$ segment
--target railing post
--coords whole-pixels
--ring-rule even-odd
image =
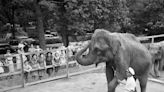
[[[152,37],[152,39],[151,43],[154,43],[154,37]]]
[[[66,63],[66,74],[67,72],[66,77],[69,78],[69,66],[68,55],[69,57],[68,53],[69,55],[68,50],[69,52],[68,48],[67,46],[66,51],[66,56],[65,54]]]
[[[23,60],[23,56],[21,52],[20,56],[21,60],[21,69],[22,73],[21,71],[22,81],[22,87],[25,87],[25,82],[24,75],[24,71]]]

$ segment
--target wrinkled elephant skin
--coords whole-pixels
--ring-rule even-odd
[[[127,33],[112,33],[106,30],[100,29],[96,29],[93,35],[92,36],[90,43],[76,54],[76,59],[79,64],[87,66],[87,65],[96,64],[103,62],[106,62],[106,74],[108,86],[108,92],[115,92],[115,89],[117,85],[118,84],[115,76],[114,75],[114,71],[117,71],[119,76],[118,78],[120,79],[124,79],[128,76],[126,76],[126,69],[127,71],[128,67],[132,67],[135,71],[135,77],[138,78],[139,82],[140,82],[141,92],[146,92],[146,87],[149,71],[152,66],[152,58],[150,53],[147,48],[140,43],[136,38],[134,35]],[[83,56],[83,53],[88,49],[89,49],[89,53],[85,56]]]

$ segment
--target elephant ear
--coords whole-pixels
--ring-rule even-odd
[[[106,33],[105,37],[108,45],[112,50],[113,55],[115,55],[119,52],[120,48],[122,45],[120,41],[116,35],[110,35],[111,33],[107,34]]]
[[[113,39],[112,43],[111,41],[111,46],[113,50],[113,54],[116,55],[119,51],[121,46],[121,42],[119,40]]]

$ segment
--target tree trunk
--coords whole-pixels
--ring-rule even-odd
[[[42,14],[40,7],[40,6],[37,1],[39,0],[35,0],[34,3],[35,11],[37,23],[37,30],[38,34],[39,42],[40,47],[44,50],[46,49],[46,43],[44,33],[43,21]]]
[[[12,32],[12,38],[15,39],[15,29],[16,31],[15,26],[15,17],[14,19],[15,13],[15,7],[13,5],[11,11],[12,9],[12,24],[13,26],[11,30]]]
[[[67,34],[63,32],[62,33],[62,40],[65,47],[67,47],[69,45],[68,34]]]
[[[65,6],[64,8],[65,3],[64,3],[59,4],[60,8],[59,7],[60,15],[60,19],[61,25],[60,23],[61,28],[60,26],[60,31],[59,32],[61,33],[62,39],[63,42],[65,47],[67,47],[69,44],[69,38],[68,40],[69,34],[68,33],[67,26],[68,22],[66,16],[65,15],[66,11]],[[64,0],[62,1],[64,2]]]

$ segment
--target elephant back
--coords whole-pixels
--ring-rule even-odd
[[[149,53],[150,54],[147,48],[142,44],[141,43],[137,38],[135,35],[128,33],[117,33],[116,36],[118,36],[118,39],[125,48],[135,50],[135,49],[140,50],[146,53]]]

